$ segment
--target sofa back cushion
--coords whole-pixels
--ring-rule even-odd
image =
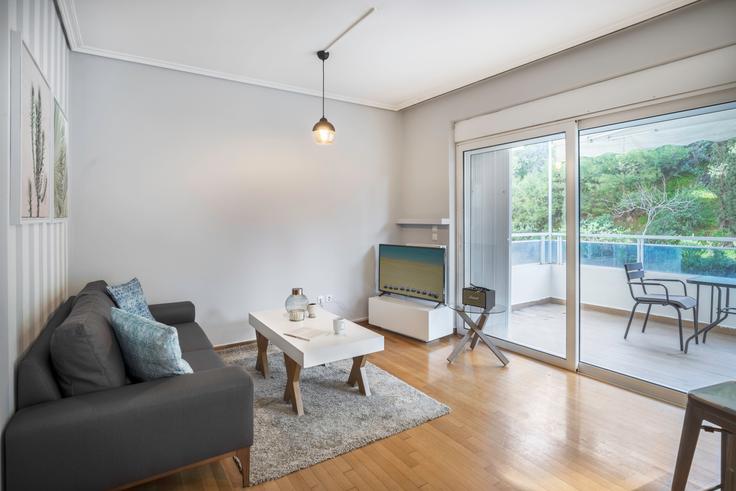
[[[70,312],[75,299],[71,297],[59,306],[36,339],[18,362],[17,369],[16,396],[16,406],[18,410],[28,406],[60,399],[61,395],[52,363],[50,352],[50,341],[55,330],[66,318]]]
[[[64,322],[56,328],[51,338],[51,358],[56,372],[57,380],[63,396],[74,396],[96,391],[120,387],[126,383],[125,365],[111,323],[111,310],[114,305],[112,300],[106,293],[106,282],[98,281],[87,285],[76,298],[70,313]]]

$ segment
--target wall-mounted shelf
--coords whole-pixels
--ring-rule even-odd
[[[413,225],[418,226],[449,226],[450,222],[450,218],[400,218],[396,220],[397,224],[401,226],[409,226]]]

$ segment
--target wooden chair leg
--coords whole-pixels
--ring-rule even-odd
[[[702,423],[702,416],[699,409],[693,406],[689,401],[685,414],[674,474],[672,484],[672,491],[684,491],[686,486]]]
[[[250,472],[250,447],[246,447],[240,449],[236,451],[236,457],[240,463],[240,470],[242,477],[242,487],[248,487],[250,484],[249,476]]]
[[[736,435],[725,431],[722,434],[721,467],[721,489],[726,490],[732,490],[736,489]]]

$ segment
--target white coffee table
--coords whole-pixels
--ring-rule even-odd
[[[347,383],[353,387],[357,383],[361,394],[369,397],[370,391],[364,367],[369,354],[384,350],[384,340],[383,336],[347,320],[345,331],[339,335],[333,333],[333,320],[338,316],[318,307],[316,318],[310,318],[297,322],[290,321],[285,309],[255,312],[249,313],[249,322],[256,332],[258,351],[256,367],[265,377],[269,376],[267,350],[269,341],[283,351],[287,374],[287,383],[284,395],[284,400],[291,403],[294,411],[299,415],[304,414],[300,388],[300,374],[302,369],[337,361],[352,358],[354,363]],[[301,327],[307,327],[321,330],[325,333],[308,341],[284,335],[284,332],[292,331]]]

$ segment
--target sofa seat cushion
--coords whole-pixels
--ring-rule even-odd
[[[53,332],[50,343],[51,359],[62,395],[68,397],[123,386],[126,382],[125,367],[116,337],[112,329],[110,316],[113,302],[105,292],[106,283],[102,282],[95,282],[87,285],[75,299],[71,311],[68,316]]]
[[[167,377],[192,373],[192,369],[188,363],[182,359],[182,354],[178,339],[178,333],[175,328],[117,308],[112,308],[112,324],[120,344],[128,374],[135,379],[146,381]]]
[[[199,350],[212,349],[213,346],[200,326],[195,322],[187,322],[189,323],[173,324],[173,325],[178,331],[179,342],[182,352],[196,351]]]
[[[193,351],[185,352],[182,354],[183,358],[187,361],[195,372],[197,372],[225,367],[225,365],[219,355],[213,349],[204,349]]]

